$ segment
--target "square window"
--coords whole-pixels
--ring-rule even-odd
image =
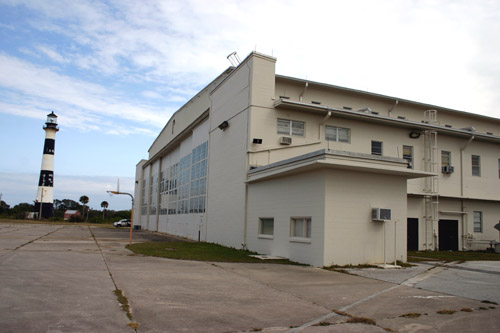
[[[371,141],[371,154],[374,155],[382,156],[383,152],[383,142],[377,141]]]
[[[311,238],[311,218],[291,218],[291,237],[307,238]]]
[[[266,235],[270,236],[274,235],[274,218],[259,218],[259,235]]]
[[[482,217],[482,212],[480,211],[474,211],[474,232],[476,232],[481,233],[482,231],[483,224]]]

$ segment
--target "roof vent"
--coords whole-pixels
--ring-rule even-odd
[[[472,126],[468,126],[470,127],[461,128],[461,130],[469,131],[472,132],[476,132],[476,129]]]
[[[361,109],[359,109],[358,112],[361,112],[372,113],[372,112],[371,108],[367,107]]]

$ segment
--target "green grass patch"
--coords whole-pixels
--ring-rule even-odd
[[[268,259],[264,260],[249,256],[258,254],[257,253],[245,250],[240,250],[223,246],[217,244],[202,242],[147,242],[145,243],[138,243],[127,246],[127,248],[135,253],[149,256],[160,257],[183,260],[206,261],[221,262],[256,263],[272,263],[285,264],[304,265],[285,259]]]
[[[408,261],[412,262],[429,261],[435,260],[436,261],[444,261],[446,262],[459,261],[463,262],[468,261],[500,261],[500,254],[484,251],[408,251]]]

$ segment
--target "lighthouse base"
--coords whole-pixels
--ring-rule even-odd
[[[49,218],[54,216],[54,210],[53,203],[41,203],[41,217],[44,218]],[[35,203],[35,211],[36,213],[40,213],[40,203],[36,202],[38,203]]]

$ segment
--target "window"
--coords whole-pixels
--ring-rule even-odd
[[[404,158],[407,162],[408,163],[407,168],[412,169],[413,169],[413,146],[408,146],[404,145],[403,148],[403,160]]]
[[[441,166],[443,167],[447,167],[451,166],[451,152],[447,151],[441,151]]]
[[[341,142],[345,142],[349,143],[350,141],[350,129],[331,126],[325,126],[325,136],[326,140],[331,141]]]
[[[383,153],[383,142],[377,141],[371,141],[371,154],[373,155],[377,155],[381,156]]]
[[[291,237],[306,238],[311,238],[311,218],[291,218]]]
[[[482,233],[480,232],[482,232],[483,221],[482,220],[482,212],[480,211],[474,211],[474,232]]]
[[[274,218],[260,218],[259,221],[259,235],[269,236],[273,236],[274,234]]]
[[[281,134],[297,136],[305,136],[305,122],[291,120],[283,119],[278,119],[278,134]]]
[[[480,164],[480,156],[476,155],[472,155],[472,175],[475,176],[479,176],[481,175]]]

